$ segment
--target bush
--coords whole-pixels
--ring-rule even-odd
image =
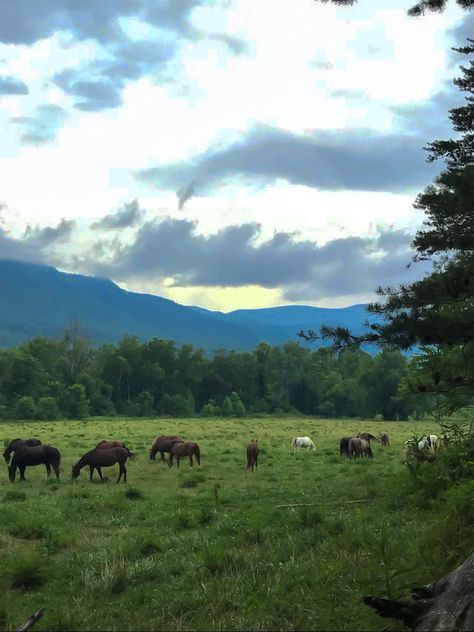
[[[29,420],[35,418],[36,414],[36,408],[35,403],[32,397],[26,396],[22,396],[17,402],[15,408],[15,418]]]
[[[53,397],[43,397],[39,399],[36,413],[38,418],[42,420],[54,420],[60,418],[60,413],[58,405],[56,399]]]
[[[223,416],[227,417],[231,417],[233,414],[233,409],[232,402],[229,396],[226,396],[223,401],[221,409]]]
[[[192,416],[194,412],[194,408],[192,403],[190,400],[179,394],[171,396],[171,414],[175,417],[187,417]]]
[[[82,419],[88,417],[90,412],[90,403],[86,396],[85,387],[81,384],[74,384],[67,389],[66,394],[66,402],[67,412],[70,418],[75,419]]]
[[[244,417],[246,413],[245,407],[239,396],[237,392],[231,392],[230,399],[232,406],[233,415],[236,417]]]
[[[216,404],[214,400],[210,399],[207,403],[202,406],[200,413],[201,415],[207,417],[214,417],[219,416],[221,412],[220,408]]]

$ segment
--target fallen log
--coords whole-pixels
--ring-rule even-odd
[[[41,608],[35,612],[30,618],[17,629],[17,632],[25,632],[35,625],[42,617],[44,613],[44,608]]]
[[[411,600],[400,600],[386,599],[369,596],[363,598],[364,603],[374,608],[381,617],[388,618],[395,618],[400,620],[417,632],[427,631],[440,632],[471,632],[474,628],[474,553],[464,563],[447,575],[427,586],[412,589]]]

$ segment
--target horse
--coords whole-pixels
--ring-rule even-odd
[[[309,436],[305,436],[303,437],[295,437],[292,441],[293,452],[295,452],[296,448],[306,448],[306,450],[310,449],[315,450],[315,446],[313,442]]]
[[[88,452],[72,467],[72,478],[76,479],[79,475],[82,468],[87,465],[89,466],[89,480],[92,480],[94,469],[96,469],[102,482],[103,478],[101,468],[111,466],[118,462],[119,466],[119,476],[116,483],[119,483],[123,474],[123,482],[126,483],[127,471],[125,465],[127,459],[134,459],[136,455],[126,448],[120,447],[112,447],[107,449],[95,449]]]
[[[350,439],[349,444],[349,457],[354,459],[362,456],[366,456],[370,458],[373,458],[372,450],[369,442],[359,437],[355,437]]]
[[[257,466],[259,451],[258,440],[253,438],[246,448],[247,458],[247,469],[251,468],[252,472]]]
[[[121,447],[126,449],[126,446],[124,442],[116,440],[102,440],[96,445],[95,449],[108,449],[114,447]]]
[[[177,442],[184,442],[183,438],[177,435],[173,435],[167,436],[161,435],[156,437],[149,452],[150,454],[150,460],[156,460],[156,453],[160,451],[161,462],[165,461],[164,455],[165,451],[169,453],[173,445]]]
[[[420,452],[425,451],[430,451],[434,455],[436,445],[438,438],[436,435],[432,434],[433,435],[423,436],[418,443],[418,449]]]
[[[171,447],[169,451],[169,459],[168,463],[171,468],[174,456],[176,456],[177,466],[179,470],[180,461],[181,457],[189,456],[190,466],[193,467],[193,455],[195,456],[199,467],[200,467],[200,449],[197,443],[189,441],[187,442],[175,442]]]
[[[380,442],[382,446],[382,447],[389,446],[390,446],[389,435],[385,432],[381,432],[380,437]]]
[[[340,443],[340,456],[344,455],[343,454],[347,457],[349,457],[349,444],[352,437],[348,436],[341,438]]]
[[[17,450],[20,446],[24,445],[31,446],[36,446],[41,445],[41,441],[37,439],[31,438],[32,439],[23,440],[18,438],[11,441],[3,452],[3,456],[8,466],[9,462],[10,464],[11,453]]]
[[[20,472],[20,480],[26,480],[24,476],[25,470],[27,466],[33,466],[43,464],[46,466],[47,476],[49,477],[51,473],[51,465],[53,468],[57,478],[59,481],[59,468],[61,456],[58,450],[52,446],[46,445],[37,445],[33,446],[25,445],[20,445],[14,452],[9,469],[9,478],[12,484],[15,480],[17,466]]]
[[[365,432],[361,433],[358,433],[356,437],[356,438],[360,438],[368,442],[370,446],[371,439],[372,440],[380,441],[377,437],[369,433]]]

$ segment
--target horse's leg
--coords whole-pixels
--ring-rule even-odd
[[[180,455],[176,455],[177,463],[177,469],[179,469],[180,463],[180,457],[181,459]]]
[[[127,470],[124,462],[123,466],[124,482],[125,483],[126,483],[127,477]]]
[[[97,466],[95,466],[100,478],[101,482],[105,482],[104,481],[102,473],[101,467],[96,465]]]
[[[59,463],[53,462],[52,465],[54,471],[57,479],[58,480],[60,479],[59,472]]]
[[[95,469],[95,466],[91,465],[89,465],[89,472],[90,470],[89,480],[92,481],[94,469]]]
[[[160,462],[165,462],[165,458],[164,453],[162,450],[160,453]]]
[[[26,466],[27,465],[20,465],[18,466],[20,473],[20,480],[24,481],[26,480],[24,474],[25,474]]]
[[[193,467],[193,456],[191,453],[189,456],[190,466]]]
[[[173,463],[173,455],[170,453],[169,457],[168,462],[169,467],[172,467]]]
[[[49,478],[51,474],[51,467],[49,463],[45,463],[45,465],[47,473],[47,477]]]

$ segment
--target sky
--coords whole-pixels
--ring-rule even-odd
[[[176,301],[224,311],[295,303],[337,307],[373,300],[375,287],[409,282],[427,273],[426,262],[407,267],[411,257],[410,243],[424,216],[412,207],[418,193],[433,181],[443,164],[427,163],[423,147],[432,140],[452,136],[447,111],[464,100],[452,83],[462,57],[451,49],[474,33],[474,12],[463,12],[452,2],[444,13],[408,18],[409,0],[361,0],[352,8],[304,0],[129,0],[3,0],[0,9],[0,257],[49,264],[65,271],[110,278],[125,289],[168,297]]]

